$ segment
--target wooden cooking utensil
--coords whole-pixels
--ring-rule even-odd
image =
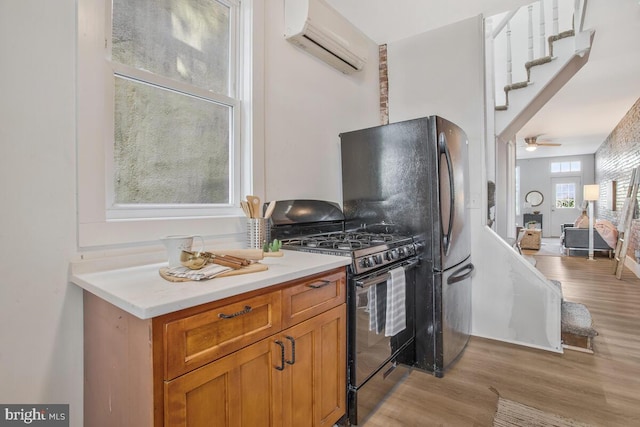
[[[276,205],[276,201],[274,200],[275,201],[271,201],[268,205],[264,215],[264,218],[270,218],[274,210]]]
[[[260,198],[256,196],[251,195],[247,195],[246,198],[251,208],[252,216],[252,218],[259,218],[261,217],[260,212]]]
[[[240,203],[243,210],[243,211],[248,218],[249,218],[253,217],[250,215],[252,215],[249,204],[247,201],[241,201]]]
[[[264,252],[260,249],[230,249],[228,250],[210,250],[210,252],[216,255],[224,255],[242,258],[250,260],[261,260],[267,257],[281,257],[285,254],[281,251],[275,252]]]
[[[238,269],[249,264],[249,260],[226,255],[218,255],[211,252],[194,252],[183,250],[180,259],[182,265],[190,269],[195,270],[201,269],[208,263],[213,263],[233,268],[234,269]]]

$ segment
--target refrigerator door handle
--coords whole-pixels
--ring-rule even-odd
[[[451,285],[464,280],[470,277],[475,269],[475,267],[471,262],[452,273],[450,277],[447,280],[447,285]]]
[[[439,149],[439,157],[445,156],[447,167],[449,186],[449,219],[446,234],[442,226],[442,217],[441,220],[442,239],[444,250],[444,254],[448,255],[451,243],[451,236],[454,222],[455,202],[455,186],[451,156],[447,144],[444,132],[439,133],[438,145]],[[440,200],[440,207],[444,201]],[[439,193],[442,194],[441,190]]]

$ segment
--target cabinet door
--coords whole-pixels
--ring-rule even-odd
[[[165,383],[165,426],[178,427],[201,427],[220,426],[228,427],[281,425],[282,379],[281,371],[275,368],[281,366],[282,356],[281,347],[275,344],[275,340],[270,337],[175,379]]]
[[[286,361],[283,376],[283,426],[331,426],[345,413],[346,399],[346,306],[343,304],[284,331],[280,340],[286,344]]]

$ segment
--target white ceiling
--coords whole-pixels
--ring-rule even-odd
[[[538,113],[518,134],[518,158],[544,157],[594,153],[640,96],[640,0],[588,0],[585,28],[596,30],[589,61]],[[337,10],[379,45],[405,38],[480,14],[491,16],[531,2],[530,0],[457,0],[451,3],[439,0],[326,0]],[[521,148],[524,136],[541,135],[539,141],[549,141],[563,144],[559,147],[543,147],[530,154]]]

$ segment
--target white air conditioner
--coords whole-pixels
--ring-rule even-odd
[[[368,43],[367,38],[347,20],[330,6],[322,0],[285,0],[285,38],[295,45],[331,65],[344,73],[348,74],[362,69],[367,61]]]

